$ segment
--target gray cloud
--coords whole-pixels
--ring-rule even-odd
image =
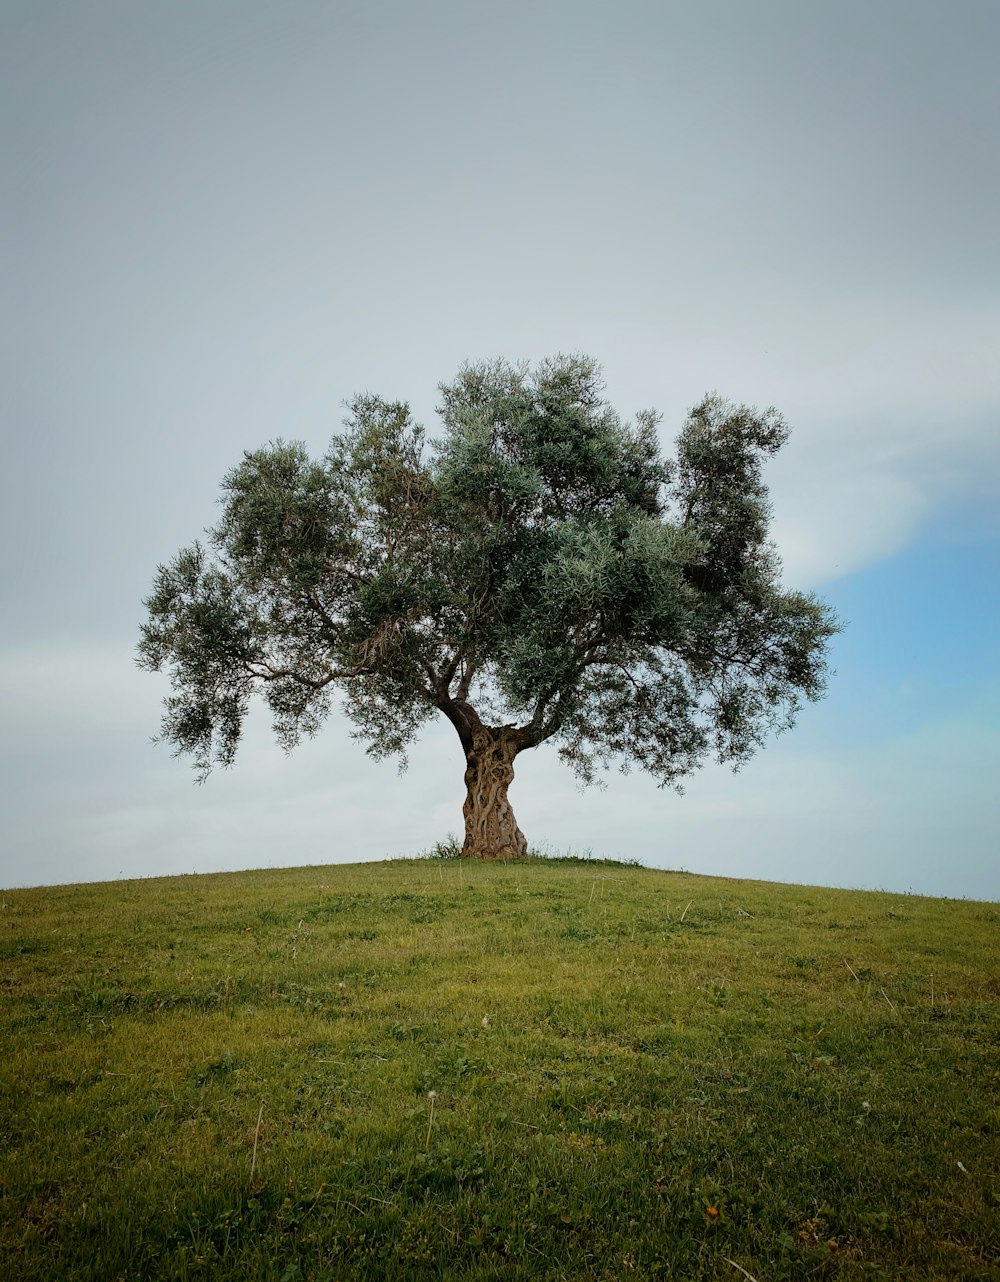
[[[281,435],[323,450],[345,398],[366,388],[406,399],[432,424],[437,385],[466,358],[588,350],[605,364],[611,398],[624,414],[657,405],[668,437],[705,390],[781,408],[796,432],[772,473],[776,526],[790,582],[815,587],[896,553],[934,521],[992,530],[1000,456],[998,367],[1000,178],[994,158],[1000,87],[994,66],[1000,11],[986,0],[944,5],[916,0],[807,6],[797,3],[460,4],[182,3],[138,7],[107,0],[86,7],[7,4],[0,20],[0,142],[5,170],[2,333],[4,469],[0,472],[0,656],[7,694],[10,880],[43,866],[47,876],[105,875],[113,864],[170,869],[294,829],[296,849],[324,831],[325,806],[353,814],[345,847],[376,853],[429,840],[451,805],[427,769],[398,786],[398,817],[381,804],[384,773],[335,736],[287,762],[256,741],[231,776],[192,792],[183,768],[145,752],[156,719],[157,683],[132,673],[130,653],[154,567],[212,521],[219,479],[245,449]],[[650,803],[642,812],[648,837],[663,814]],[[899,791],[885,814],[901,817],[906,801]]]

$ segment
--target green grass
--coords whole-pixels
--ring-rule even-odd
[[[998,905],[712,879],[581,860],[484,866],[437,859],[11,891],[0,894],[3,1055],[0,1064],[0,1276],[21,1279],[439,1279],[536,1278],[995,1279],[1000,1275]]]

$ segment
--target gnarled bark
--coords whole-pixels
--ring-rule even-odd
[[[514,777],[513,761],[520,747],[517,735],[511,727],[491,728],[479,724],[470,730],[467,739],[463,738],[467,763],[465,774],[467,794],[463,809],[466,830],[462,856],[489,859],[521,858],[527,856],[527,842],[517,823],[507,795],[508,788]]]

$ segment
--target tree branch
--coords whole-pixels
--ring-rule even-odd
[[[338,624],[329,614],[316,595],[313,589],[307,588],[305,592],[306,599],[315,612],[329,631],[331,641],[336,641],[339,637],[343,630],[342,625]]]
[[[483,725],[477,711],[464,699],[452,699],[445,693],[437,702],[436,706],[451,721],[459,736],[463,749],[467,754],[473,749],[473,731]]]
[[[318,691],[333,681],[362,675],[367,669],[363,666],[352,670],[331,668],[323,678],[311,678],[293,669],[283,668],[276,668],[264,660],[247,661],[246,668],[250,676],[269,682],[278,679],[287,678]]]

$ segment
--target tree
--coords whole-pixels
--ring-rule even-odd
[[[205,546],[197,542],[158,570],[139,649],[140,667],[170,672],[174,694],[166,700],[161,737],[192,758],[201,776],[234,758],[251,695],[262,693],[286,750],[319,729],[335,692],[372,756],[402,755],[422,724],[439,713],[453,724],[465,753],[464,856],[521,857],[528,850],[507,796],[517,754],[552,739],[585,784],[611,762],[640,765],[665,785],[676,785],[709,755],[738,766],[774,731],[790,727],[803,699],[817,700],[825,688],[825,647],[838,622],[815,597],[781,589],[779,560],[768,538],[769,507],[760,467],[788,436],[781,417],[708,397],[688,415],[671,462],[661,457],[653,411],[624,424],[604,399],[599,367],[589,357],[560,355],[532,369],[499,361],[464,366],[453,383],[441,386],[443,434],[429,442],[405,404],[358,396],[324,459],[314,462],[301,444],[278,441],[251,453],[223,479],[223,514]]]

